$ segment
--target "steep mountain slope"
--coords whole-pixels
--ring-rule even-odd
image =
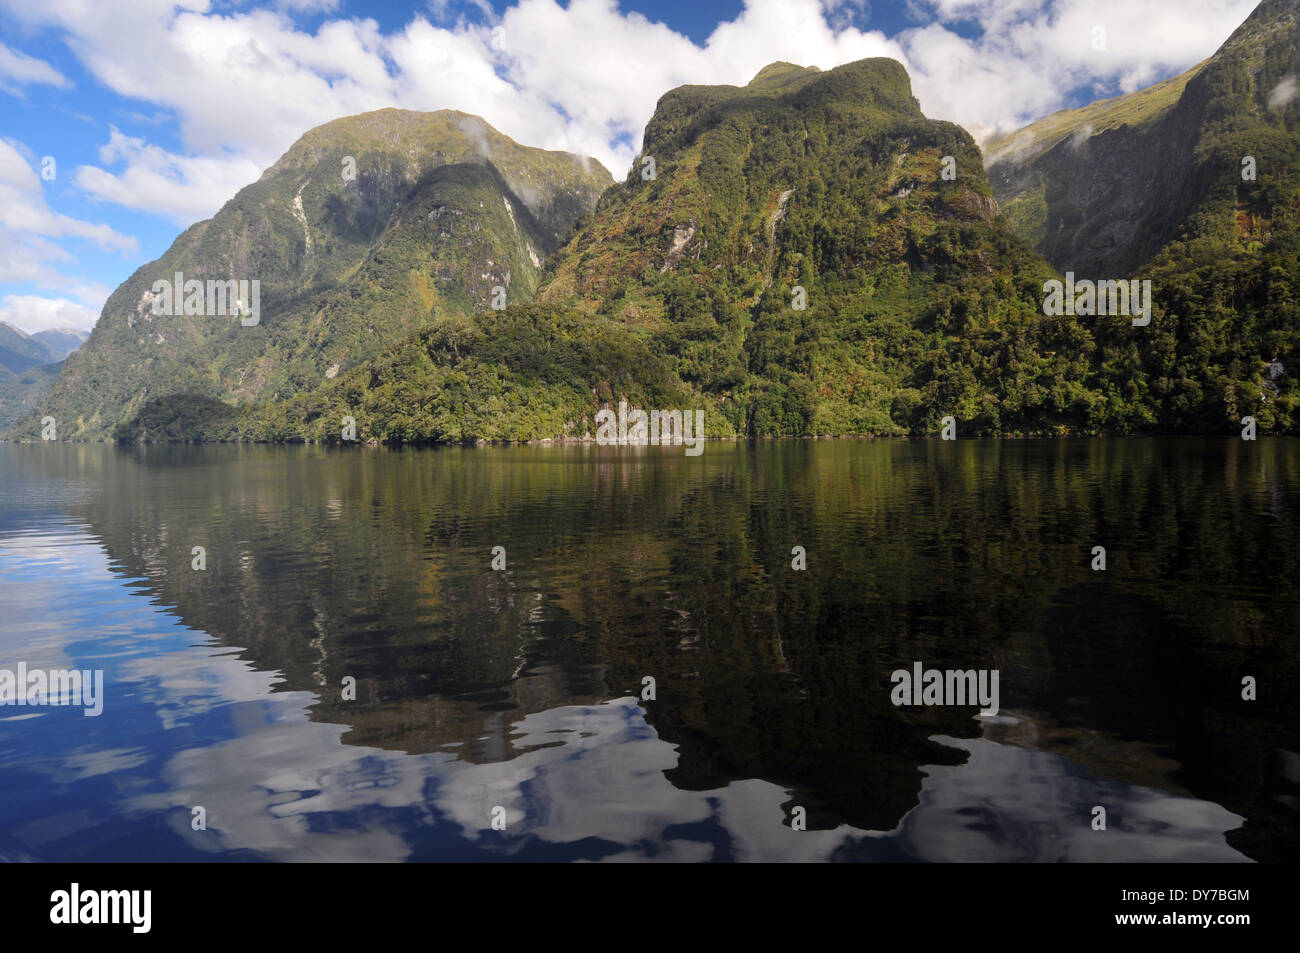
[[[924,118],[900,63],[868,59],[827,72],[773,63],[745,87],[682,87],[663,96],[647,129],[645,154],[623,183],[608,190],[575,238],[550,261],[538,302],[471,319],[454,315],[318,390],[225,417],[203,430],[204,437],[337,439],[342,415],[356,417],[357,437],[406,442],[591,436],[596,411],[625,399],[635,407],[704,408],[709,436],[933,432],[944,415],[957,416],[965,433],[1078,429],[1093,423],[1085,386],[1089,337],[1074,319],[1045,319],[1040,311],[1041,284],[1053,270],[1008,228],[993,199],[974,140],[957,126]],[[179,433],[158,407],[151,425],[120,434],[122,438]],[[188,421],[212,420],[212,407],[194,406]]]
[[[1097,385],[1123,406],[1116,421],[1123,428],[1220,432],[1246,414],[1256,416],[1263,430],[1294,430],[1300,423],[1300,385],[1295,378],[1300,343],[1300,0],[1264,0],[1213,57],[1182,75],[1145,91],[1052,116],[989,145],[988,168],[995,194],[1022,233],[1060,269],[1090,278],[1152,278],[1157,320],[1138,337],[1105,326],[1098,328]]]
[[[1290,172],[1295,153],[1298,0],[1265,0],[1211,58],[1180,75],[1142,91],[1055,114],[987,144],[987,167],[995,195],[1018,227],[1058,269],[1100,274],[1127,273],[1147,262],[1199,214],[1217,212],[1216,205],[1246,203],[1251,184],[1242,180],[1242,158],[1255,157],[1260,182],[1275,180],[1279,172]]]
[[[1269,433],[1299,426],[1300,158],[1297,135],[1297,0],[1266,0],[1216,55],[1185,75],[1138,94],[1050,118],[998,145],[988,164],[963,128],[922,115],[902,65],[880,58],[822,71],[776,62],[743,87],[684,86],[662,96],[630,174],[594,201],[600,178],[573,156],[522,149],[461,114],[372,113],[316,129],[214,219],[183,235],[170,258],[120,288],[91,342],[71,358],[54,391],[75,420],[60,419],[60,435],[111,434],[120,439],[338,439],[341,417],[355,417],[358,438],[406,442],[591,436],[597,410],[625,399],[634,405],[706,409],[709,435],[931,434],[951,415],[960,433],[1232,432],[1247,412]],[[263,321],[251,329],[230,318],[161,318],[149,314],[148,283],[190,261],[221,263],[224,277],[264,274]],[[1134,327],[1127,316],[1044,315],[1044,283],[1057,275],[1015,226],[1081,279],[1152,278],[1155,304],[1150,323]],[[490,290],[508,284],[511,307],[489,311]],[[348,154],[357,157],[357,181],[340,181],[336,170]],[[564,230],[594,203],[569,241],[559,248]],[[1243,155],[1256,162],[1258,177],[1242,179]]]
[[[38,407],[41,397],[49,390],[62,366],[61,361],[28,366],[16,373],[0,365],[0,432],[27,414],[31,413]]]
[[[1041,315],[1041,289],[1051,267],[1011,231],[993,200],[977,146],[963,129],[922,115],[900,63],[868,59],[824,73],[777,62],[744,87],[684,87],[665,94],[647,128],[645,153],[624,182],[608,190],[574,238],[549,263],[537,302],[471,318],[455,314],[318,389],[237,412],[195,402],[181,423],[157,404],[122,439],[202,435],[209,438],[338,439],[341,416],[355,417],[358,438],[394,441],[459,441],[591,436],[596,411],[626,398],[633,406],[706,410],[707,434],[802,435],[934,432],[946,414],[958,418],[962,432],[1056,432],[1102,426],[1094,413],[1101,404],[1086,386],[1091,337],[1073,318]]]
[[[150,404],[219,401],[230,404],[277,399],[312,388],[431,324],[435,315],[464,314],[487,305],[497,285],[515,300],[528,299],[535,289],[541,265],[610,180],[596,160],[519,146],[476,117],[453,111],[419,113],[388,109],[334,121],[308,132],[254,184],[241,190],[214,218],[187,229],[160,260],[140,269],[112,294],[87,344],[70,358],[40,409],[59,420],[61,436],[104,437]],[[259,314],[154,314],[152,287],[180,272],[186,281],[260,281]]]
[[[745,88],[683,86],[664,95],[646,131],[643,155],[626,180],[604,194],[593,217],[556,259],[539,299],[620,320],[672,361],[687,384],[717,398],[737,432],[757,434],[896,433],[937,428],[940,417],[952,413],[968,428],[1045,430],[1087,424],[1088,411],[1078,356],[1086,335],[1073,321],[1042,318],[1041,283],[1052,274],[1046,263],[1011,232],[991,194],[978,149],[965,129],[924,117],[900,63],[876,58],[821,72],[780,63],[765,68]]]
[[[1130,95],[1095,102],[1086,107],[1056,113],[1017,132],[992,139],[986,145],[986,165],[995,196],[1018,231],[1062,271],[1071,268],[1082,274],[1113,274],[1136,261],[1146,261],[1180,223],[1191,196],[1179,192],[1186,187],[1187,162],[1172,170],[1162,161],[1164,151],[1153,147],[1160,133],[1174,137],[1172,153],[1189,161],[1186,130],[1169,128],[1164,124],[1191,79],[1207,64],[1202,63],[1183,74]]]

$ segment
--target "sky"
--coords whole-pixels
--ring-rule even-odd
[[[139,267],[159,257],[183,229],[212,215],[311,128],[339,117],[386,107],[469,111],[524,145],[593,155],[621,179],[637,154],[644,126],[663,92],[686,83],[745,85],[764,65],[779,60],[826,69],[866,57],[889,56],[905,64],[924,113],[963,124],[980,140],[1065,108],[1140,89],[1183,71],[1210,55],[1252,11],[1255,0],[543,0],[0,0],[0,320],[27,331],[92,327],[108,295]]]

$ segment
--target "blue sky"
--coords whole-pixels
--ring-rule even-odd
[[[780,59],[827,68],[868,56],[889,55],[905,63],[926,114],[962,123],[979,138],[1094,99],[1145,87],[1203,60],[1247,17],[1256,0],[670,0],[496,0],[425,0],[421,2],[328,0],[0,0],[0,319],[26,330],[92,326],[107,295],[136,269],[158,257],[185,227],[211,215],[309,128],[339,116],[389,106],[419,109],[458,108],[478,115],[522,143],[595,155],[618,177],[627,170],[659,95],[685,82],[743,84],[765,64]]]

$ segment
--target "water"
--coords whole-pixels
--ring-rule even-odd
[[[712,444],[697,458],[671,448],[530,447],[426,450],[0,445],[0,667],[103,669],[106,698],[99,718],[70,707],[0,707],[0,860],[290,860],[1294,860],[1300,852],[1300,716],[1294,706],[1300,634],[1300,440],[1111,439],[1044,441],[842,441]],[[920,660],[926,667],[998,670],[1001,712],[981,719],[973,707],[894,707],[889,674]],[[1242,700],[1243,677],[1257,679],[1257,701]],[[806,548],[807,570],[792,570],[792,547]],[[1096,545],[1106,547],[1107,570],[1090,569]],[[192,569],[192,547],[206,548],[206,571]],[[505,547],[506,570],[491,569],[494,546]],[[1106,831],[1092,829],[1095,806],[1106,808]],[[204,808],[207,830],[193,830],[194,807]],[[356,679],[356,700],[342,698],[345,677]]]

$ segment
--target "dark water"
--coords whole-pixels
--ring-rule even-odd
[[[1032,442],[788,442],[712,445],[694,459],[673,448],[537,447],[394,452],[362,449],[0,446],[0,667],[103,669],[106,699],[98,719],[73,708],[0,708],[0,859],[370,860],[474,859],[849,860],[1295,860],[1300,852],[1300,643],[1300,440],[1112,440]],[[1001,713],[981,719],[973,707],[894,707],[889,673],[919,661],[927,667],[998,670]],[[1106,572],[1090,570],[1094,545],[1107,547]],[[806,547],[807,571],[791,570],[793,546]],[[192,546],[206,547],[207,570],[192,570]],[[1257,701],[1242,700],[1242,677],[1257,679]],[[506,547],[506,571],[491,569],[493,546]],[[192,807],[206,809],[207,830],[191,829]],[[1092,829],[1094,806],[1107,809],[1107,830]],[[340,697],[346,676],[357,679],[356,701]],[[655,700],[641,700],[644,676],[655,678]],[[505,831],[491,829],[493,807],[504,807]]]

